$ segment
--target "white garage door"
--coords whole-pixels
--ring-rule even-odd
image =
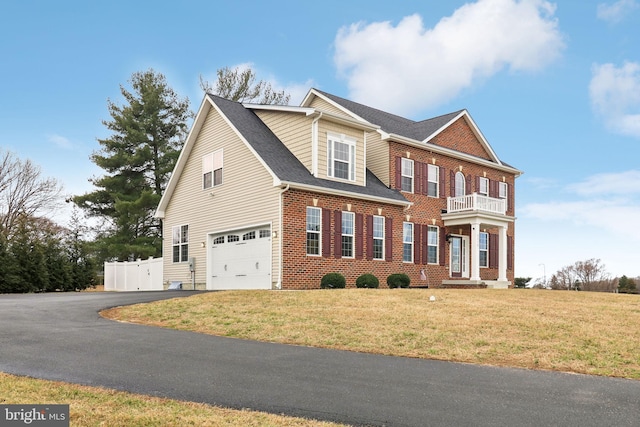
[[[261,227],[259,228],[240,230],[212,236],[212,244],[210,252],[210,288],[219,290],[244,289],[271,289],[271,231],[269,227]]]

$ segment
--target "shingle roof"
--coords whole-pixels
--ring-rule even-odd
[[[394,134],[421,141],[426,139],[459,114],[465,110],[461,110],[418,122],[358,103],[315,89],[319,93],[330,99],[355,114],[373,124],[380,126],[382,130],[388,133]]]
[[[277,177],[284,182],[313,186],[331,190],[335,190],[360,194],[366,196],[390,199],[395,201],[408,203],[407,199],[398,191],[387,187],[372,173],[367,168],[366,186],[361,186],[348,183],[328,180],[314,177],[300,161],[276,136],[259,118],[251,109],[245,108],[242,104],[213,95],[208,95],[211,100],[222,112]]]

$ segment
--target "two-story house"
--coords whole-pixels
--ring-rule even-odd
[[[187,289],[192,283],[200,289],[319,289],[322,275],[340,271],[351,287],[362,273],[376,274],[383,287],[389,273],[408,273],[412,286],[449,287],[508,287],[514,282],[514,182],[522,172],[500,160],[466,110],[416,122],[311,88],[300,106],[242,104],[206,94],[156,213],[164,221],[164,282],[181,281]]]

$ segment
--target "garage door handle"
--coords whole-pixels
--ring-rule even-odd
[[[255,267],[257,269],[259,269],[259,262],[256,262]]]
[[[238,274],[240,275],[236,275],[236,277],[244,277],[248,275],[245,274]]]

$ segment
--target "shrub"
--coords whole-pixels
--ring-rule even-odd
[[[372,274],[363,274],[356,279],[356,287],[359,288],[378,288],[379,286],[379,281],[377,277]]]
[[[408,275],[403,273],[399,273],[395,274],[388,275],[387,282],[389,288],[405,288],[409,287],[410,279]]]
[[[346,279],[342,274],[338,273],[328,273],[322,277],[321,282],[321,288],[325,289],[340,288],[346,288]]]

